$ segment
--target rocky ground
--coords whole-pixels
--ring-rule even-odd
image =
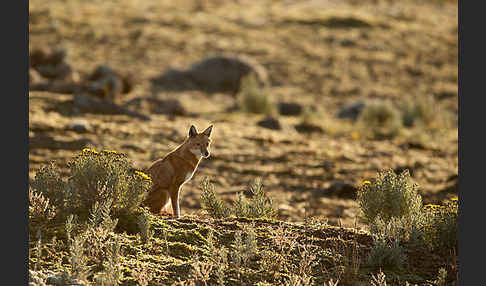
[[[425,203],[438,203],[457,194],[458,160],[457,114],[458,106],[458,11],[456,1],[270,1],[197,1],[193,0],[49,1],[31,0],[29,10],[29,46],[31,57],[29,104],[29,178],[33,178],[39,167],[53,160],[68,175],[67,161],[84,147],[115,150],[126,153],[137,168],[143,169],[181,143],[193,123],[200,131],[214,123],[211,157],[203,161],[192,180],[184,186],[181,204],[182,215],[201,215],[200,182],[208,175],[222,199],[231,201],[257,178],[262,178],[266,193],[277,203],[279,220],[301,222],[307,217],[326,218],[331,225],[365,228],[358,217],[359,211],[355,197],[357,188],[364,180],[372,178],[382,169],[409,170],[419,189]],[[397,105],[426,96],[433,98],[429,112],[440,114],[443,121],[438,129],[402,128],[397,137],[381,140],[366,137],[362,127],[351,119],[338,116],[350,105],[371,100],[386,99]],[[241,94],[241,77],[252,72],[256,73],[268,97],[276,103],[296,103],[295,115],[274,114],[278,129],[266,128],[259,123],[266,115],[246,113],[236,108]],[[224,55],[236,62],[197,65],[205,58]],[[309,113],[318,132],[304,132],[299,126]]]
[[[73,154],[85,146],[101,149],[112,149],[127,153],[137,167],[144,168],[180,143],[193,123],[202,130],[210,123],[215,124],[211,158],[203,161],[193,180],[185,185],[182,205],[183,213],[199,212],[199,184],[206,175],[216,184],[218,193],[231,200],[237,192],[245,190],[255,177],[263,178],[266,191],[278,203],[281,217],[287,220],[301,220],[307,215],[326,217],[333,224],[353,225],[357,212],[354,193],[357,186],[382,168],[409,169],[418,184],[426,202],[437,202],[457,192],[458,157],[457,152],[457,5],[449,2],[379,1],[185,1],[93,1],[51,1],[49,5],[31,0],[29,24],[31,54],[41,49],[45,57],[57,49],[65,52],[57,58],[59,64],[31,59],[33,77],[29,97],[29,157],[30,179],[41,165],[54,159],[63,168]],[[166,74],[167,70],[187,70],[196,62],[220,53],[239,54],[254,59],[250,66],[266,71],[269,95],[277,102],[289,102],[316,109],[318,123],[324,132],[300,133],[297,127],[303,116],[278,116],[280,130],[267,129],[256,124],[265,117],[231,110],[237,100],[228,92],[207,93],[183,79],[179,90],[166,90],[154,80]],[[371,99],[389,99],[397,104],[410,97],[431,95],[442,113],[450,113],[455,120],[445,131],[428,134],[417,145],[415,132],[407,130],[392,140],[370,140],[359,135],[350,120],[336,117],[343,106]],[[124,93],[121,79],[105,88],[93,75],[98,66],[108,66],[119,74],[130,75],[128,92]],[[119,105],[83,104],[82,94],[104,96],[106,89],[110,89]],[[84,87],[98,83],[101,93]],[[212,80],[222,75],[216,70]]]

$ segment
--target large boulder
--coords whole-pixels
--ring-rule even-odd
[[[241,55],[234,55],[224,54],[206,58],[200,61],[194,63],[187,69],[177,70],[179,69],[169,69],[162,75],[152,79],[153,88],[154,92],[161,91],[173,91],[200,90],[209,93],[229,93],[236,96],[241,87],[241,83],[242,79],[250,74],[255,74],[259,85],[263,87],[268,83],[268,77],[265,68],[249,57]]]

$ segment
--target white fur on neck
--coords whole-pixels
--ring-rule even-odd
[[[200,150],[198,149],[190,149],[190,152],[194,154],[199,160],[202,156],[202,154]]]

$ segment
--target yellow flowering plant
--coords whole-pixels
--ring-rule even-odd
[[[458,200],[453,198],[442,205],[429,204],[424,206],[423,211],[424,215],[422,225],[422,231],[424,240],[430,249],[448,249],[457,247],[458,209]]]
[[[139,207],[152,183],[149,176],[139,171],[133,172],[134,169],[126,154],[112,150],[98,151],[92,148],[84,148],[67,163],[71,174],[67,180],[63,180],[57,168],[52,164],[39,170],[32,185],[33,189],[48,198],[58,211],[66,216],[72,213],[77,215],[82,219],[87,218],[89,211],[95,203],[102,204],[111,200],[111,213],[128,212],[134,211]]]

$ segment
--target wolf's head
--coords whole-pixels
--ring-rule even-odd
[[[190,152],[197,156],[201,156],[207,159],[210,155],[209,149],[211,140],[210,137],[213,127],[213,125],[211,125],[202,132],[198,133],[194,125],[191,125],[189,132],[189,136],[186,143]]]

